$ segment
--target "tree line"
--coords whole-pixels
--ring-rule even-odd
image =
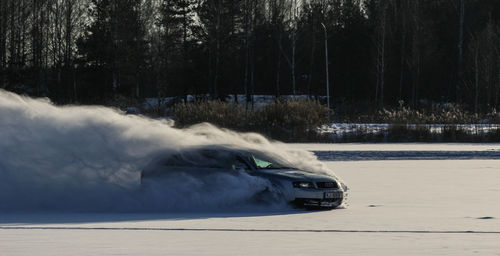
[[[182,98],[189,94],[206,95],[215,99],[223,99],[230,94],[245,94],[249,103],[253,94],[325,96],[328,71],[333,106],[350,106],[373,109],[404,104],[417,108],[430,102],[451,102],[464,105],[477,112],[488,111],[499,106],[500,82],[500,1],[494,0],[0,0],[0,88],[36,96],[47,96],[57,103],[103,103],[119,95],[128,98],[134,98],[178,96]],[[325,56],[330,67],[326,71]]]

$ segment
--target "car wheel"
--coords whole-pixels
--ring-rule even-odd
[[[283,203],[285,199],[283,198],[285,198],[281,189],[277,185],[273,184],[272,186],[268,187],[267,187],[263,190],[257,193],[252,197],[252,201],[255,203],[260,204],[264,204],[268,205],[275,204]]]

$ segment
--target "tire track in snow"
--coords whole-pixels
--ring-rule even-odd
[[[287,233],[398,233],[421,234],[496,234],[500,235],[500,231],[488,231],[466,230],[448,230],[450,231],[442,230],[358,230],[324,229],[250,229],[216,228],[142,228],[120,227],[59,227],[55,226],[41,227],[13,226],[0,226],[0,230],[80,230],[103,231],[182,231],[205,232],[264,232]]]

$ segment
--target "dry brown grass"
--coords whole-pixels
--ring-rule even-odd
[[[204,122],[208,122],[221,127],[243,131],[248,131],[259,132],[274,138],[284,140],[302,140],[316,135],[316,128],[323,124],[328,123],[331,112],[328,108],[313,100],[281,100],[266,105],[260,108],[251,109],[247,109],[242,105],[232,104],[219,101],[204,101],[185,104],[179,104],[175,106],[174,114],[177,126],[182,127]]]

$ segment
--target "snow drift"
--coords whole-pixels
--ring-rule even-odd
[[[177,152],[187,147],[203,145],[229,145],[267,152],[302,169],[317,172],[328,172],[312,153],[305,151],[288,151],[285,144],[270,141],[260,135],[252,133],[238,133],[218,128],[208,124],[202,124],[185,129],[174,129],[168,122],[135,115],[127,115],[116,109],[94,106],[56,106],[46,99],[33,99],[0,90],[0,211],[139,211],[214,210],[248,206],[249,198],[269,185],[266,180],[244,174],[232,175],[215,173],[201,177],[182,175],[172,180],[166,181],[150,189],[141,189],[140,184],[140,170],[159,154],[167,154]]]

